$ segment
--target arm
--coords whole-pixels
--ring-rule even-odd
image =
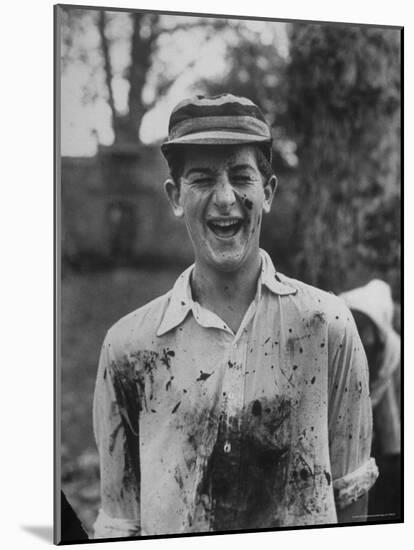
[[[95,524],[95,538],[136,536],[140,534],[140,505],[139,501],[140,489],[139,466],[139,430],[138,398],[133,367],[126,361],[120,361],[116,359],[110,337],[107,335],[101,350],[93,404],[93,426],[100,459],[101,491],[101,508]]]
[[[374,483],[378,474],[374,459],[370,459],[372,432],[372,410],[369,394],[368,371],[366,357],[351,314],[346,309],[342,317],[347,320],[333,327],[334,337],[330,339],[329,359],[330,367],[329,392],[329,430],[330,454],[335,500],[337,510],[338,522],[343,523],[366,521],[368,492]]]

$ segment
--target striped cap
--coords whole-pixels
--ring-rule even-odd
[[[197,144],[202,145],[264,143],[269,145],[269,156],[272,139],[269,127],[260,109],[250,100],[244,97],[235,96],[231,94],[223,94],[218,96],[208,97],[199,95],[181,101],[174,109],[171,114],[168,128],[169,134],[167,141],[160,147],[165,157],[176,145]]]

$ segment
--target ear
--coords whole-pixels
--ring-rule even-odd
[[[265,199],[263,205],[263,209],[265,213],[269,213],[271,208],[272,202],[277,188],[278,182],[276,175],[272,175],[267,182],[264,187],[264,191]]]
[[[183,208],[181,204],[181,189],[180,185],[176,183],[173,179],[167,179],[164,184],[164,189],[174,214],[178,218],[182,218],[184,214]]]

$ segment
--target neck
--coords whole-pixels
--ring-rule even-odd
[[[208,265],[202,265],[196,260],[195,267],[193,271],[191,283],[193,298],[204,307],[214,312],[226,321],[229,326],[233,329],[237,329],[248,307],[252,301],[256,292],[257,282],[261,267],[261,258],[259,252],[256,258],[236,271],[228,272],[218,271],[212,268]]]

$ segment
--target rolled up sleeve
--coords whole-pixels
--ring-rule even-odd
[[[101,349],[93,403],[93,427],[100,460],[101,508],[94,526],[94,538],[102,538],[135,536],[140,535],[140,513],[139,444],[137,402],[131,411],[127,401],[128,387],[135,387],[126,363],[121,364],[116,358],[110,336],[107,335]]]
[[[329,435],[330,455],[335,501],[338,510],[342,510],[368,493],[378,476],[378,470],[374,460],[371,456],[372,426],[372,408],[369,393],[368,367],[364,350],[351,314],[346,308],[342,326],[338,322],[335,328],[335,336],[332,340],[329,351],[331,367],[329,383]]]

